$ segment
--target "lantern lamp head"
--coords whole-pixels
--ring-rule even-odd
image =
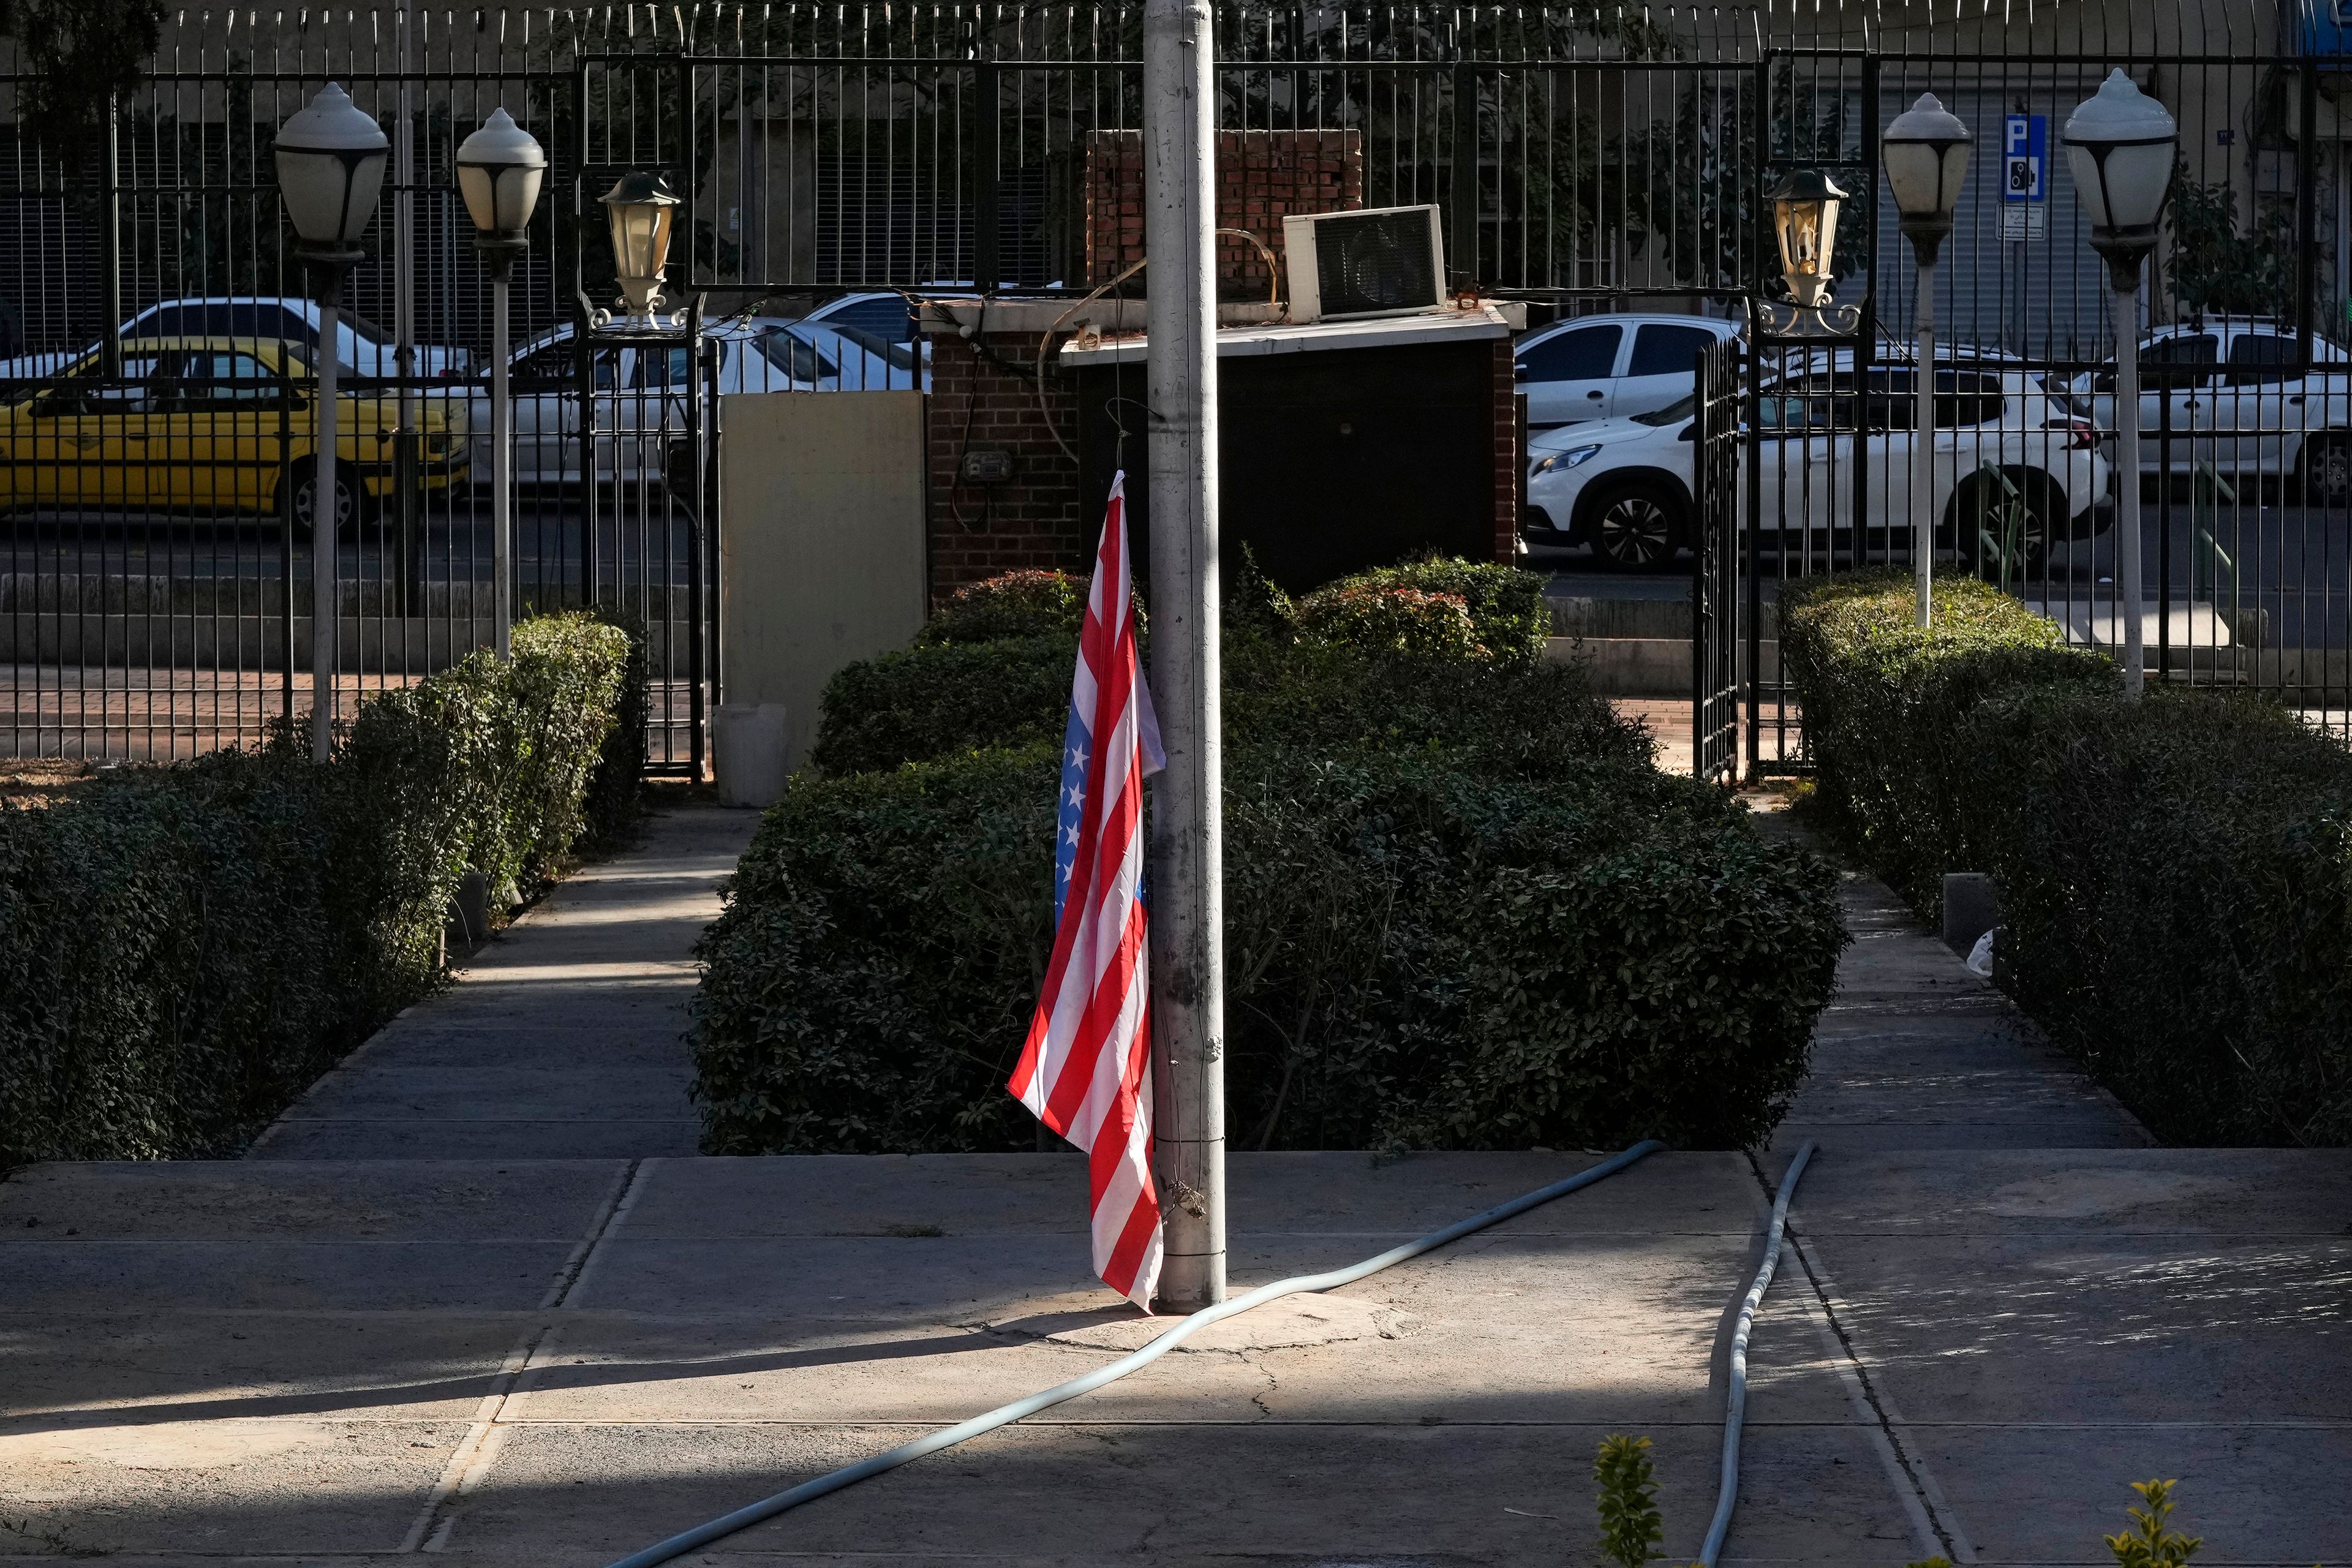
[[[2178,123],[2159,102],[2141,92],[2122,69],[2116,68],[2094,96],[2079,106],[2063,128],[2071,173],[2077,195],[2090,222],[2092,245],[2107,258],[2116,288],[2128,291],[2137,289],[2140,267],[2158,239],[2158,225],[2178,159]]]
[[[661,174],[640,172],[622,176],[601,199],[607,208],[615,267],[624,296],[632,314],[643,319],[651,315],[659,303],[674,211],[682,203]]]
[[[459,188],[480,245],[486,249],[521,249],[527,243],[527,227],[541,195],[547,170],[547,157],[540,143],[499,106],[458,148],[456,160]]]
[[[1829,297],[1839,209],[1848,195],[1820,170],[1805,169],[1788,173],[1769,193],[1785,279],[1798,306],[1817,310]]]
[[[273,159],[288,216],[306,253],[318,261],[345,265],[358,258],[358,243],[372,221],[381,188],[388,153],[388,139],[377,122],[357,107],[339,85],[330,82],[280,129],[273,146]]]
[[[1910,238],[1922,264],[1932,265],[1944,237],[1951,232],[1954,214],[1969,163],[1972,137],[1966,125],[1931,93],[1923,93],[1910,109],[1893,121],[1881,138],[1882,159],[1904,233]]]

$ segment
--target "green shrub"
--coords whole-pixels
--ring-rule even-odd
[[[1026,570],[1008,573],[958,589],[928,623],[917,639],[919,645],[983,642],[1046,636],[1076,638],[1086,614],[1088,580],[1058,571]]]
[[[1823,799],[1864,856],[1923,910],[1934,910],[1944,870],[1987,870],[2000,892],[1997,978],[2048,1032],[2161,1136],[2177,1142],[2352,1142],[2352,755],[2274,705],[2252,697],[2155,689],[2138,704],[2120,702],[2105,659],[2049,646],[2019,608],[1975,607],[1985,590],[1952,584],[1928,636],[1909,627],[1909,586],[1883,579],[1843,582],[1783,600],[1782,649],[1803,701],[1806,735],[1822,764]]]
[[[1703,1147],[1748,1143],[1767,1133],[1802,1071],[1812,1016],[1826,1001],[1840,941],[1829,872],[1809,855],[1762,844],[1719,795],[1636,764],[1586,759],[1543,781],[1496,777],[1442,748],[1326,760],[1261,744],[1227,751],[1228,1094],[1236,1141],[1272,1147],[1493,1147],[1621,1142],[1647,1132]],[[994,751],[843,779],[802,775],[765,824],[700,952],[709,965],[693,1026],[708,1149],[715,1152],[1025,1148],[1032,1124],[1003,1091],[1049,953],[1055,752]]]
[[[1485,660],[1488,651],[1479,643],[1465,601],[1460,595],[1399,586],[1345,582],[1309,594],[1297,606],[1295,625],[1301,639],[1316,645],[1372,655],[1467,661]]]
[[[646,812],[646,775],[650,713],[646,643],[642,618],[631,613],[602,609],[594,613],[600,621],[621,631],[626,641],[612,723],[580,806],[585,827],[580,847],[584,850],[609,851],[628,839]]]
[[[1392,566],[1369,570],[1342,580],[1343,584],[1458,596],[1464,603],[1478,643],[1496,662],[1528,667],[1542,659],[1553,621],[1544,593],[1545,577],[1516,567],[1433,556]]]
[[[1475,730],[1507,751],[1534,756],[1558,744],[1647,760],[1641,730],[1591,696],[1580,677],[1540,659],[1549,624],[1538,576],[1515,569],[1435,559],[1357,574],[1294,606],[1244,553],[1225,577],[1223,659],[1229,733],[1246,737],[1261,721],[1307,744],[1381,733],[1452,741]],[[845,667],[826,687],[812,763],[835,775],[958,755],[973,748],[1058,741],[1066,728],[1078,621],[1025,608],[1063,592],[1082,596],[1083,582],[1055,573],[1015,573],[962,590],[909,648]],[[1498,669],[1525,683],[1496,682]]]
[[[382,1020],[430,988],[439,973],[439,931],[452,893],[467,868],[525,889],[551,874],[580,827],[582,794],[605,741],[628,652],[624,634],[576,616],[519,625],[511,668],[479,655],[412,689],[370,700],[360,709],[331,764],[317,766],[289,732],[258,752],[229,752],[168,768],[124,770],[47,809],[0,808],[0,1167],[36,1159],[190,1157],[229,1152]]]
[[[977,747],[1022,745],[1040,741],[1058,742],[1066,729],[1077,640],[1075,636],[1034,636],[980,643],[951,642],[914,647],[845,666],[830,679],[822,697],[822,721],[810,759],[819,770],[835,774],[888,769],[907,762],[952,756]]]
[[[1971,808],[1977,781],[1958,772],[1958,730],[1986,694],[2032,685],[2080,687],[2105,693],[2116,690],[2115,668],[2104,655],[2064,645],[2059,626],[1986,584],[1968,579],[1937,580],[1933,629],[1916,628],[1913,580],[1906,574],[1874,572],[1825,579],[1785,592],[1780,605],[1780,653],[1790,681],[1801,695],[1805,743],[1818,768],[1819,797],[1873,868],[1922,908],[1939,899],[1942,872],[1964,868],[1947,859],[1941,842],[1952,824]]]

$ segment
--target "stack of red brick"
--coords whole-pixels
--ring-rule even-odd
[[[1362,141],[1360,131],[1259,131],[1219,132],[1217,153],[1217,227],[1254,235],[1279,260],[1284,216],[1357,208],[1363,203]],[[1086,137],[1086,262],[1090,285],[1105,284],[1144,254],[1143,147],[1139,132],[1095,132]],[[1220,293],[1229,299],[1267,299],[1273,283],[1259,248],[1230,232],[1220,236],[1217,247]]]

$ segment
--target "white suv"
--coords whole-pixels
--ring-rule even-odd
[[[2072,417],[2021,370],[1943,364],[1936,374],[1935,497],[1941,550],[1976,553],[1980,503],[2021,502],[2009,548],[2030,563],[2053,542],[2088,538],[2109,525],[2110,468],[2089,422]],[[1865,395],[1857,407],[1853,370],[1817,369],[1776,382],[1760,397],[1759,532],[1766,548],[1825,554],[1850,547],[1854,461],[1862,459],[1865,528],[1877,544],[1901,556],[1908,523],[1914,412],[1911,368],[1897,364],[1865,372]],[[1687,397],[1671,407],[1624,418],[1558,429],[1531,440],[1525,536],[1531,546],[1590,545],[1602,565],[1627,571],[1662,568],[1691,540],[1694,403]],[[1743,507],[1748,443],[1742,442]]]
[[[1631,313],[1578,317],[1530,332],[1514,344],[1515,376],[1528,398],[1528,428],[1537,432],[1573,423],[1633,416],[1665,407],[1692,394],[1694,364],[1698,352],[1740,332],[1738,322],[1693,315]]]
[[[2209,463],[2224,475],[2297,479],[2306,501],[2339,504],[2352,497],[2352,353],[2315,335],[2309,349],[2314,368],[2305,372],[2294,328],[2275,321],[2244,317],[2207,317],[2201,321],[2158,328],[2140,343],[2142,472],[2153,476],[2166,465],[2160,433],[2169,418],[2169,466],[2175,474],[2192,474]],[[2090,401],[2086,411],[2105,429],[2113,429],[2113,371],[2080,374],[2063,384],[2064,391]]]

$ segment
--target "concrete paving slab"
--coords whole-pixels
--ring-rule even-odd
[[[1082,1158],[1069,1152],[1032,1155],[810,1156],[647,1161],[621,1234],[634,1239],[731,1239],[758,1237],[1051,1233],[1083,1235],[1087,1179]],[[1388,1156],[1350,1152],[1255,1153],[1231,1161],[1228,1223],[1236,1233],[1411,1238],[1586,1169],[1600,1156],[1589,1152]],[[1664,1213],[1693,1230],[1748,1228],[1769,1208],[1756,1198],[1748,1164],[1737,1154],[1669,1152],[1511,1222],[1513,1234],[1588,1234],[1653,1229]]]
[[[101,1303],[111,1308],[197,1310],[520,1310],[535,1307],[573,1247],[568,1243],[145,1241],[71,1240],[28,1242],[11,1239],[1,1254],[12,1277],[0,1304],[4,1311],[71,1311]]]
[[[2029,1566],[2112,1563],[2099,1538],[2129,1526],[2125,1509],[2139,1502],[2129,1483],[2154,1478],[2179,1480],[2173,1527],[2205,1538],[2197,1563],[2299,1568],[2352,1561],[2352,1525],[2346,1522],[2346,1478],[2352,1475],[2352,1427],[2265,1426],[2232,1421],[2223,1424],[2082,1425],[2056,1429],[2007,1422],[1990,1427],[1914,1426],[1906,1436],[1938,1476],[1954,1511],[1968,1521],[1980,1563]]]
[[[719,890],[756,828],[757,813],[689,805],[656,814],[636,847],[613,861],[583,868],[472,957],[449,991],[409,1008],[299,1100],[256,1143],[255,1155],[271,1160],[621,1157],[691,1154],[699,1126],[688,1096],[693,1073],[682,1036],[698,976],[691,948],[719,907]]]
[[[585,1161],[633,1158],[651,1153],[690,1155],[698,1141],[699,1123],[692,1119],[643,1120],[569,1118],[520,1121],[476,1117],[431,1121],[400,1118],[373,1121],[325,1121],[292,1125],[272,1141],[266,1156],[274,1161],[341,1161],[363,1149],[367,1159],[453,1160],[477,1155],[488,1144],[512,1159],[571,1159]]]
[[[814,1562],[1097,1563],[1140,1555],[1155,1562],[1552,1563],[1596,1560],[1590,1458],[1607,1428],[1575,1425],[1150,1426],[1074,1423],[1012,1427],[743,1533],[705,1555],[711,1563],[782,1556]],[[464,1501],[447,1547],[480,1560],[519,1563],[600,1562],[645,1542],[641,1531],[684,1528],[722,1510],[904,1440],[905,1427],[733,1426],[629,1432],[609,1427],[531,1428],[509,1435],[491,1479]],[[1758,1504],[1742,1518],[1732,1562],[1851,1562],[1835,1542],[1904,1541],[1904,1522],[1856,1434],[1786,1431],[1757,1445]],[[1671,1546],[1693,1552],[1710,1510],[1714,1429],[1703,1426],[1654,1430]]]
[[[521,1326],[511,1313],[471,1314],[437,1307],[423,1310],[211,1310],[15,1312],[0,1315],[0,1356],[9,1373],[0,1384],[0,1431],[22,1434],[74,1427],[291,1416],[432,1422],[470,1420]]]
[[[488,1242],[573,1239],[613,1198],[628,1168],[625,1162],[539,1163],[518,1160],[491,1163],[374,1162],[322,1166],[248,1162],[135,1162],[47,1164],[18,1170],[0,1183],[0,1246],[74,1236],[83,1240],[146,1240],[181,1244],[268,1240]]]
[[[2044,1232],[2071,1235],[2239,1237],[2263,1236],[2352,1238],[2352,1150],[2184,1149],[1984,1151],[1934,1150],[1864,1156],[1839,1146],[1814,1162],[1804,1177],[1800,1225],[1807,1234],[1839,1237],[1895,1235],[2007,1236]]]
[[[13,1510],[32,1510],[29,1524],[66,1548],[31,1556],[62,1561],[141,1552],[201,1562],[215,1553],[274,1558],[359,1551],[388,1552],[397,1548],[464,1428],[463,1424],[388,1425],[272,1417],[210,1420],[17,1433],[0,1429],[0,1466]],[[18,1535],[9,1548],[43,1544]]]

